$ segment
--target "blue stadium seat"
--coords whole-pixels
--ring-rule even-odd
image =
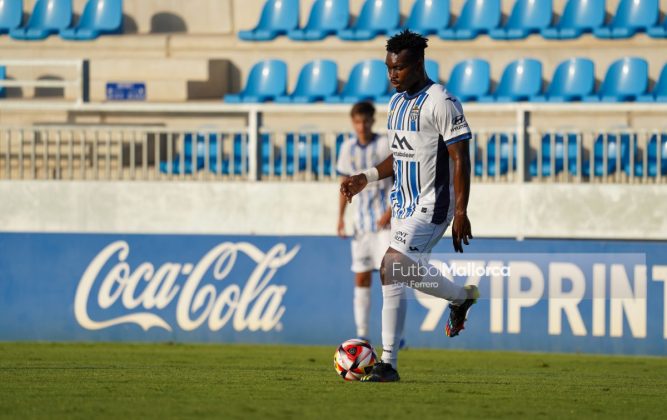
[[[577,143],[577,135],[574,133],[568,133],[564,135],[559,133],[546,134],[542,137],[541,170],[539,170],[538,163],[539,156],[530,162],[529,169],[530,175],[534,177],[539,176],[547,177],[552,175],[556,175],[564,170],[565,160],[565,138],[567,138],[567,151],[568,165],[572,162],[576,162],[578,152]],[[554,145],[553,168],[552,172],[552,157],[551,150],[552,140]]]
[[[34,7],[31,15],[26,26],[10,30],[10,36],[15,39],[24,40],[40,40],[69,27],[72,19],[72,5],[71,0],[38,0]]]
[[[487,166],[486,175],[492,177],[499,175],[506,175],[509,171],[509,156],[510,152],[509,141],[509,136],[503,133],[501,134],[494,134],[490,136],[487,145]],[[484,163],[477,152],[474,167],[474,172],[476,176],[484,176]],[[512,170],[516,170],[516,158],[517,152],[516,135],[512,134]],[[499,159],[498,165],[496,162],[496,153],[498,153]],[[475,149],[478,147],[475,139],[474,145]],[[496,143],[500,137],[498,146]]]
[[[317,101],[321,101],[330,96],[335,95],[338,87],[337,70],[337,64],[329,60],[316,60],[306,64],[301,70],[294,91],[289,95],[278,96],[275,100],[280,103],[309,103]]]
[[[5,80],[6,76],[6,70],[4,66],[0,66],[0,81],[3,80]],[[0,98],[6,97],[5,96],[5,88],[1,86],[0,87]]]
[[[0,34],[6,34],[11,30],[17,28],[21,25],[23,14],[23,5],[22,0],[4,0],[0,2]]]
[[[542,87],[542,66],[541,62],[533,59],[521,59],[510,63],[504,70],[499,83],[495,91],[492,95],[483,96],[479,98],[479,102],[510,102],[527,101],[541,93]]]
[[[659,17],[659,0],[621,0],[619,4],[615,15],[608,25],[594,29],[593,33],[596,37],[605,39],[612,38],[628,38],[634,36],[637,32],[644,31],[657,24]]]
[[[74,40],[91,40],[95,39],[102,34],[109,34],[120,33],[122,29],[123,11],[123,0],[89,0],[85,7],[82,15],[76,27],[68,29],[61,30],[60,35],[63,39]]]
[[[337,34],[340,39],[351,41],[355,41],[370,40],[381,34],[389,34],[399,27],[400,19],[399,0],[366,0],[355,24],[349,28],[339,30]]]
[[[436,83],[439,83],[439,65],[435,60],[426,59],[424,64],[426,73],[429,78]],[[388,103],[392,96],[396,93],[396,89],[390,86],[390,91],[386,94],[380,97],[376,98],[376,102],[381,103]]]
[[[336,162],[332,158],[330,153],[328,157],[325,154],[324,165],[324,175],[329,176],[333,175],[335,170]],[[340,134],[336,135],[335,144],[335,155],[337,160],[339,154],[341,145],[342,145],[346,138],[346,134]]]
[[[247,146],[248,142],[247,134],[235,133],[232,138],[233,143],[232,148],[232,160],[224,156],[223,157],[219,168],[216,155],[212,153],[209,164],[209,170],[213,173],[227,175],[231,174],[238,175],[244,174],[248,167],[248,159],[249,159]],[[245,162],[243,158],[243,144],[246,144],[245,159]],[[233,170],[230,166],[233,160]]]
[[[289,31],[297,28],[299,19],[299,0],[267,0],[264,6],[257,26],[251,30],[240,31],[238,35],[240,39],[248,41],[266,41],[275,39],[278,35],[285,35]]]
[[[205,168],[205,160],[207,155],[206,148],[206,134],[199,133],[193,138],[193,133],[185,133],[183,137],[183,148],[182,155],[177,153],[172,161],[160,161],[160,172],[167,174],[191,174],[195,172],[195,167],[198,172]],[[209,147],[208,154],[209,162],[217,162],[217,152],[219,135],[212,133],[208,133]],[[223,156],[222,163],[224,168],[228,167],[229,162]],[[223,173],[228,173],[228,169],[224,169]],[[181,166],[181,158],[184,162]],[[176,142],[177,146],[181,143]]]
[[[660,175],[667,175],[667,133],[662,133],[659,135],[653,134],[649,140],[647,147],[647,162],[646,175],[649,177],[656,177],[658,174],[658,137],[660,137]],[[642,160],[642,156],[635,155],[635,169],[634,176],[640,177],[644,176],[644,165]],[[630,175],[629,171],[630,165],[626,165],[623,170],[629,175]]]
[[[426,36],[437,33],[440,29],[446,29],[449,23],[450,17],[450,0],[415,0],[409,16],[403,27]],[[402,28],[390,34],[391,35],[398,33]]]
[[[375,59],[371,60],[365,60],[356,64],[351,71],[346,84],[340,94],[331,96],[324,100],[329,103],[354,103],[363,100],[374,100],[381,97],[387,92],[389,84],[387,76],[385,63],[380,60]]]
[[[608,69],[603,82],[597,94],[585,97],[583,101],[590,102],[616,102],[633,101],[638,97],[647,93],[648,81],[648,64],[644,59],[631,57],[626,57],[612,63]]]
[[[492,29],[489,34],[492,39],[507,40],[524,39],[530,34],[539,32],[550,25],[552,18],[552,0],[542,0],[538,2],[534,0],[517,0],[513,8],[510,16],[506,24],[501,28]]]
[[[620,164],[622,168],[629,160],[629,146],[631,138],[631,134],[622,133],[620,143],[620,152],[619,154],[618,137],[616,134],[601,134],[596,137],[593,149],[593,175],[597,177],[614,174],[616,172],[617,158],[621,160]],[[591,165],[590,158],[582,162],[582,167],[581,174],[586,177],[591,177]],[[568,164],[570,173],[574,175],[578,175],[576,161],[569,161]],[[607,165],[604,164],[604,148],[605,135],[607,138]],[[633,139],[636,141],[636,135],[632,135]]]
[[[651,27],[647,29],[647,32],[650,37],[657,38],[667,38],[667,15],[663,20],[661,24],[654,26]],[[1,28],[0,26],[0,30],[1,32]]]
[[[488,94],[490,89],[490,66],[488,62],[482,59],[469,59],[456,64],[452,70],[446,86],[447,90],[463,102],[472,101],[476,101]]]
[[[442,29],[438,31],[438,36],[443,39],[450,40],[467,40],[476,38],[479,34],[486,33],[500,25],[501,19],[501,9],[500,0],[467,0],[458,18],[452,27],[447,29]]]
[[[596,28],[600,27],[604,24],[606,13],[605,4],[605,0],[569,0],[564,9],[564,11],[556,25],[541,30],[541,35],[547,39],[572,39],[580,37],[584,33],[592,32]]]
[[[300,133],[302,134],[287,133],[285,140],[285,175],[291,176],[298,172],[302,172],[308,170],[308,142],[310,137],[310,142],[311,172],[315,174],[319,174],[320,135],[316,133],[310,134]],[[270,175],[279,176],[283,175],[283,158],[281,148],[274,145],[273,152],[273,173],[271,170],[271,140],[269,135],[262,135],[260,139],[261,145],[262,176],[266,176]]]
[[[245,88],[239,94],[229,94],[224,97],[225,102],[234,103],[245,102],[243,103],[264,102],[273,100],[279,96],[284,96],[286,92],[287,80],[287,65],[281,60],[265,60],[257,63],[253,66],[249,75]]]
[[[334,34],[338,31],[347,27],[349,19],[349,0],[316,0],[312,7],[308,22],[305,27],[291,30],[287,32],[288,37],[293,40],[304,41],[310,41],[321,40],[330,35]]]
[[[638,102],[667,102],[667,64],[665,64],[658,79],[651,92],[647,94],[638,96],[637,99]]]
[[[595,86],[594,64],[591,60],[584,58],[572,58],[559,64],[544,95],[539,95],[531,98],[531,101],[540,102],[564,102],[579,101],[593,93]]]

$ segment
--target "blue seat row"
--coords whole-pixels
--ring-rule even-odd
[[[122,29],[122,0],[88,0],[85,6],[81,17],[75,26],[71,26],[73,13],[72,6],[72,0],[37,0],[29,19],[25,26],[21,26],[23,14],[23,0],[1,0],[0,5],[0,34],[8,33],[12,38],[20,40],[40,40],[57,33],[64,39],[71,40],[92,40],[103,34],[119,33]]]
[[[618,166],[627,176],[643,177],[645,170],[648,177],[655,177],[659,174],[667,176],[667,133],[654,134],[649,138],[646,151],[646,165],[638,147],[637,134],[621,133],[619,134],[599,134],[594,141],[592,160],[580,157],[581,173],[584,177],[590,177],[591,173],[596,177],[614,174]],[[539,157],[530,162],[529,169],[530,176],[542,176],[546,177],[559,174],[565,170],[565,157],[567,153],[567,168],[570,173],[575,176],[579,174],[577,159],[580,150],[577,144],[577,135],[573,133],[559,134],[547,134],[542,137],[541,171],[538,162]],[[552,143],[554,147],[553,158],[551,151]],[[564,144],[567,140],[567,152]],[[606,149],[606,163],[605,160],[605,147]]]
[[[517,102],[522,101],[545,102],[570,102],[574,101],[595,102],[667,102],[667,63],[663,68],[653,88],[649,91],[648,63],[641,58],[627,57],[613,62],[609,67],[599,89],[595,90],[595,66],[591,60],[584,58],[575,58],[564,61],[558,65],[547,87],[543,90],[543,74],[541,62],[530,58],[514,61],[506,66],[495,90],[491,93],[491,67],[487,61],[480,59],[465,60],[455,65],[446,84],[448,90],[465,102]],[[236,94],[228,94],[223,98],[230,103],[275,101],[281,103],[309,103],[320,101],[331,103],[352,103],[362,100],[387,102],[393,93],[388,82],[385,64],[379,60],[365,60],[354,65],[342,90],[338,92],[338,75],[336,62],[328,60],[316,60],[308,63],[301,69],[294,91],[287,94],[287,66],[282,60],[266,60],[255,64],[251,70],[244,89]],[[432,80],[439,81],[439,65],[436,61],[426,60],[426,72]]]
[[[248,158],[247,149],[243,150],[243,146],[247,147],[247,136],[239,133],[232,135],[233,159],[222,153],[222,144],[227,137],[213,133],[205,134],[199,133],[195,136],[188,132],[183,139],[183,151],[175,156],[171,161],[160,161],[160,172],[167,174],[191,174],[205,170],[207,159],[209,172],[227,175],[242,175],[248,167]],[[261,162],[261,175],[266,176],[272,175],[281,176],[284,168],[285,175],[291,176],[298,172],[308,171],[308,159],[310,155],[310,171],[314,174],[320,174],[320,135],[316,133],[312,135],[289,133],[286,136],[284,166],[282,151],[276,150],[269,134],[263,134],[259,137]],[[322,174],[326,176],[332,176],[335,167],[330,157],[325,154],[322,160],[323,165]],[[345,137],[341,134],[336,137],[336,157]],[[208,150],[206,142],[208,136]],[[310,152],[308,145],[310,139]]]
[[[647,32],[650,37],[667,38],[667,17],[659,24],[660,12],[659,0],[620,0],[616,12],[610,21],[606,23],[606,9],[605,0],[568,0],[559,20],[554,20],[552,0],[516,0],[507,21],[502,25],[501,0],[466,0],[455,22],[450,23],[450,0],[415,0],[411,12],[402,27],[400,23],[399,0],[366,0],[355,23],[350,25],[349,0],[315,0],[306,25],[299,29],[299,0],[267,0],[262,11],[259,21],[254,29],[240,32],[239,36],[242,40],[255,41],[271,40],[280,35],[287,35],[290,39],[302,41],[316,41],[334,34],[344,40],[357,41],[368,40],[380,35],[392,35],[405,28],[427,35],[436,34],[444,40],[471,40],[482,34],[488,34],[491,38],[505,40],[522,39],[537,32],[547,39],[574,39],[585,33],[590,33],[599,38],[628,38],[639,32]]]
[[[545,177],[554,176],[564,172],[566,166],[569,173],[575,176],[579,175],[579,168],[583,177],[599,177],[616,174],[617,166],[628,176],[643,177],[646,170],[646,177],[655,177],[659,174],[667,176],[667,133],[653,134],[648,140],[645,163],[637,145],[637,135],[626,133],[597,135],[594,142],[592,159],[584,159],[575,133],[556,133],[542,135],[541,153],[529,163],[528,171],[531,177]],[[486,175],[490,177],[501,176],[509,173],[511,160],[512,171],[516,170],[517,159],[516,135],[494,134],[489,137],[486,149],[486,165],[477,149],[477,142],[473,142],[475,150],[474,171],[476,176]]]

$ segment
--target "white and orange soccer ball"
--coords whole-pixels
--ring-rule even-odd
[[[377,360],[377,356],[375,351],[371,344],[365,340],[355,339],[351,339],[344,342],[339,346],[334,355],[334,366],[337,373],[344,379],[348,381],[357,381],[370,372]]]

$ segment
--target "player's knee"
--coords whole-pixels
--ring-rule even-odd
[[[401,281],[399,276],[396,275],[397,269],[401,266],[402,262],[402,255],[396,251],[391,252],[391,250],[384,255],[381,274],[383,286]]]

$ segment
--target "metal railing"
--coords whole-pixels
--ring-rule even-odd
[[[19,79],[0,79],[0,87],[14,87],[21,88],[25,87],[36,88],[61,88],[64,90],[68,88],[74,88],[77,93],[75,101],[76,106],[89,101],[89,64],[87,60],[79,60],[29,59],[0,59],[0,66],[8,68],[6,77],[11,77],[15,67],[19,67],[52,69],[58,67],[69,67],[74,69],[76,75],[73,79],[57,80]]]
[[[247,127],[175,129],[151,126],[114,126],[45,125],[29,127],[0,126],[0,180],[135,180],[154,181],[187,180],[207,181],[220,180],[332,181],[336,179],[336,163],[341,145],[350,133],[310,130],[295,132],[264,128],[255,133]],[[552,182],[663,183],[667,178],[667,130],[640,130],[616,129],[604,131],[546,130],[529,129],[522,137],[514,127],[475,130],[470,146],[471,169],[476,182]]]

